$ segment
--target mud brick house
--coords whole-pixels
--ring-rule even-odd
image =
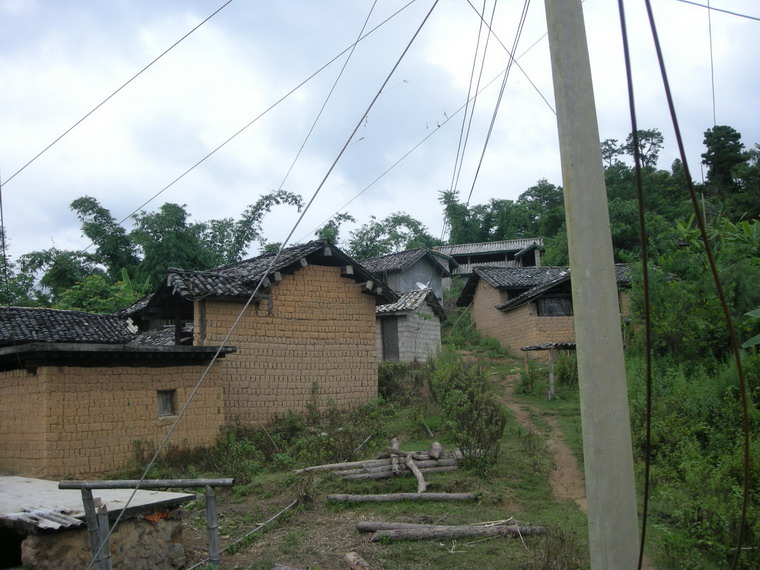
[[[457,301],[458,306],[472,306],[472,320],[479,331],[487,336],[495,338],[515,353],[525,346],[562,342],[575,342],[570,281],[570,271],[568,267],[475,267]],[[617,265],[616,270],[621,314],[628,310],[627,290],[631,284],[627,266]],[[546,352],[530,352],[530,358],[547,359]]]
[[[0,471],[10,474],[54,477],[91,475],[125,467],[133,457],[136,440],[149,447],[161,439],[215,353],[220,354],[172,440],[177,445],[204,445],[214,442],[220,427],[229,422],[260,423],[285,410],[303,411],[311,404],[324,407],[329,399],[342,408],[364,402],[377,395],[375,305],[397,302],[398,296],[364,268],[327,242],[316,241],[285,249],[273,265],[273,253],[208,271],[168,270],[166,282],[153,293],[117,316],[44,309],[0,308]],[[262,285],[250,305],[241,312],[260,280]],[[226,338],[234,321],[239,320],[236,329]]]
[[[377,353],[379,359],[391,361],[410,362],[423,362],[438,354],[441,344],[441,321],[445,319],[444,311],[432,289],[424,288],[403,294],[397,302],[378,306],[376,312]]]
[[[362,265],[368,270],[382,278],[385,283],[395,291],[400,294],[419,290],[421,285],[432,289],[436,296],[442,299],[443,279],[451,277],[451,270],[456,266],[456,262],[449,256],[428,248],[418,248],[411,250],[394,253],[361,261]]]

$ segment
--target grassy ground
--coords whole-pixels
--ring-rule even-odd
[[[473,503],[431,503],[415,502],[372,504],[335,504],[325,501],[329,493],[373,494],[416,491],[416,481],[412,476],[372,482],[346,482],[325,474],[294,475],[291,468],[302,466],[297,460],[287,461],[288,469],[262,471],[248,483],[219,494],[222,546],[232,543],[297,499],[299,504],[263,530],[224,554],[224,568],[272,569],[276,564],[303,569],[345,568],[344,554],[355,550],[374,568],[435,569],[473,567],[483,569],[588,568],[586,517],[573,500],[558,500],[551,490],[550,475],[556,466],[544,440],[549,426],[544,416],[558,419],[562,427],[580,446],[576,397],[561,397],[549,403],[542,395],[511,394],[521,362],[488,353],[469,352],[466,359],[479,362],[492,380],[495,395],[526,405],[534,419],[535,429],[528,429],[512,415],[508,417],[497,462],[484,477],[464,469],[427,475],[430,492],[475,492],[479,500]],[[507,519],[550,527],[549,535],[519,539],[499,537],[482,540],[433,540],[417,542],[371,543],[368,534],[357,533],[355,523],[362,520],[440,524],[466,524]],[[404,450],[428,449],[433,438],[449,448],[442,418],[432,399],[425,399],[424,394],[412,406],[402,402],[383,403],[380,433],[360,451],[358,459],[372,458],[394,436],[399,438]],[[200,499],[191,506],[184,540],[196,548],[189,548],[191,562],[201,560],[206,541],[203,505]]]

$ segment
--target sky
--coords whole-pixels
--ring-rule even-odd
[[[482,91],[477,100],[459,175],[454,174],[478,35],[481,0],[440,0],[422,25],[435,0],[280,0],[233,0],[21,171],[30,160],[184,35],[226,3],[221,0],[0,0],[0,174],[4,222],[11,260],[27,252],[49,248],[80,249],[89,245],[69,204],[79,196],[93,196],[120,221],[139,209],[151,212],[167,202],[185,205],[193,221],[240,216],[246,206],[279,187],[315,200],[292,235],[291,242],[306,242],[335,212],[346,211],[358,221],[341,228],[342,243],[357,226],[402,210],[424,223],[432,235],[440,238],[443,224],[439,193],[455,186],[462,200],[481,205],[494,198],[514,200],[541,178],[562,185],[553,89],[543,1],[531,1],[516,51],[519,67],[512,67],[487,147],[485,141],[508,59],[506,49],[513,45],[524,2],[499,0],[482,76]],[[759,21],[708,10],[679,0],[651,0],[691,171],[700,182],[703,132],[717,123],[737,128],[747,148],[760,141]],[[630,125],[617,1],[585,0],[584,11],[601,139],[626,140]],[[678,154],[642,1],[626,1],[639,128],[658,128],[666,139],[658,167],[667,169]],[[268,242],[285,241],[301,214],[283,205],[269,213],[263,226]],[[711,0],[713,7],[760,17],[757,0]],[[371,30],[398,12],[350,50],[362,30]],[[227,140],[217,152],[193,167]]]

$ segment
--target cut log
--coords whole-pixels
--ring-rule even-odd
[[[349,552],[344,556],[344,560],[349,566],[350,570],[371,570],[371,568],[367,562],[356,552]]]
[[[328,500],[338,502],[388,502],[408,500],[445,501],[472,501],[476,499],[475,493],[397,493],[395,494],[353,495],[347,494],[340,494],[328,495]]]
[[[400,475],[400,469],[399,465],[398,456],[393,452],[398,452],[400,449],[400,444],[397,438],[393,437],[391,441],[391,447],[388,451],[392,454],[391,457],[392,472],[396,475]]]
[[[417,480],[417,493],[425,493],[427,486],[427,484],[422,473],[418,467],[415,463],[412,457],[408,455],[405,458],[405,462],[407,466],[412,472],[415,476]]]
[[[421,454],[417,452],[407,452],[397,449],[392,449],[387,450],[392,459],[394,456],[405,457],[411,457],[416,460],[427,460],[430,458],[429,454]]]
[[[306,467],[307,468],[298,469],[294,471],[297,474],[309,472],[328,470],[336,470],[367,467],[369,468],[387,465],[391,463],[386,459],[380,459],[378,460],[370,460],[351,462],[347,462]]]
[[[428,454],[433,459],[439,459],[443,451],[443,447],[439,442],[435,441],[432,445],[430,450]]]
[[[454,539],[474,537],[511,536],[526,536],[544,534],[548,531],[544,526],[524,526],[520,527],[516,525],[476,526],[472,525],[464,526],[436,526],[432,525],[426,528],[399,528],[376,531],[371,538],[371,542],[383,541],[439,539]]]
[[[346,475],[342,476],[344,480],[378,480],[391,478],[395,476],[390,470],[383,470],[385,471],[380,471],[365,473],[359,473]],[[459,469],[457,465],[450,465],[452,466],[433,467],[421,469],[422,473],[426,473],[447,472]],[[410,471],[406,469],[401,471],[401,475],[405,475],[410,473]]]

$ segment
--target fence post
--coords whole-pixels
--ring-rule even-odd
[[[208,534],[209,564],[216,568],[220,567],[220,558],[218,538],[218,527],[216,501],[215,492],[211,486],[206,485],[205,490],[206,513]]]
[[[98,559],[96,562],[102,570],[112,570],[112,562],[108,536],[109,530],[108,510],[106,505],[103,505],[98,508],[97,521],[98,519],[98,540],[100,552]]]

